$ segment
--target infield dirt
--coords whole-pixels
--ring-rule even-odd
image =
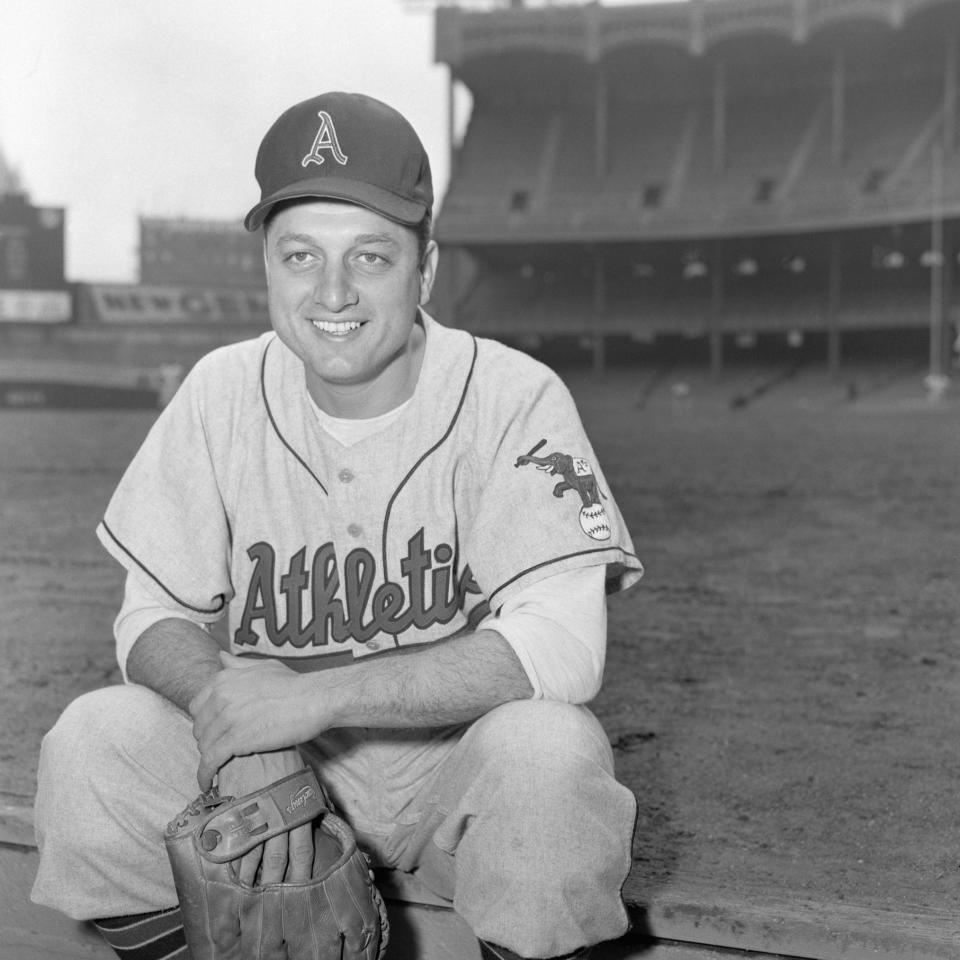
[[[803,376],[765,394],[743,372],[718,385],[689,377],[686,389],[620,370],[599,383],[581,372],[567,377],[648,573],[638,587],[610,602],[610,639],[605,688],[593,707],[607,728],[622,778],[640,800],[633,880],[642,895],[680,875],[743,891],[774,889],[824,902],[921,908],[953,913],[960,909],[960,836],[958,832],[960,663],[957,578],[960,547],[960,403],[924,401],[920,376],[871,392]],[[155,413],[0,411],[0,601],[4,613],[0,635],[0,796],[30,802],[39,740],[71,698],[119,679],[110,632],[121,594],[121,574],[92,533],[115,483],[153,420]]]

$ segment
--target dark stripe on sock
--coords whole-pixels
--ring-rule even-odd
[[[93,924],[118,956],[128,960],[162,960],[185,945],[181,914],[177,907],[161,912],[95,920]]]
[[[108,944],[116,950],[127,950],[140,947],[183,928],[179,921],[175,923],[156,921],[149,925],[144,924],[130,930],[102,932],[101,934]]]
[[[155,940],[137,947],[125,948],[113,947],[114,951],[121,960],[165,960],[178,951],[185,947],[186,943],[183,927],[178,928]]]
[[[170,915],[180,910],[178,905],[167,909],[145,913],[98,919],[90,921],[99,929],[117,929],[131,927],[141,922]]]
[[[187,946],[184,942],[183,946],[171,953],[166,956],[165,960],[190,960],[188,952]]]

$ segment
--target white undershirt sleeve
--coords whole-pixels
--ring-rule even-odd
[[[180,610],[175,611],[161,605],[134,575],[128,572],[126,579],[123,604],[114,622],[114,635],[116,643],[116,656],[124,681],[128,682],[126,667],[126,661],[133,646],[145,630],[159,621],[173,617],[190,620],[207,631],[209,625],[188,617]]]
[[[605,661],[607,624],[604,564],[556,574],[532,585],[507,601],[496,616],[492,615],[480,623],[479,629],[491,629],[501,633],[517,654],[534,690],[533,698],[581,704],[595,698],[601,686]]]

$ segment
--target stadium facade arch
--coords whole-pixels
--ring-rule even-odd
[[[446,262],[435,298],[456,326],[522,343],[569,336],[590,347],[597,368],[604,366],[610,342],[683,343],[718,373],[735,352],[767,339],[812,349],[835,371],[846,357],[880,342],[929,357],[930,372],[949,373],[960,319],[955,288],[960,220],[957,87],[960,4],[952,0],[690,0],[684,3],[605,6],[597,3],[476,10],[446,4],[435,12],[435,59],[449,68],[450,181],[435,227]],[[456,90],[466,86],[473,105],[460,142]]]

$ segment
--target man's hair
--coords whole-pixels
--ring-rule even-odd
[[[432,238],[432,213],[428,210],[418,225],[414,228],[417,237],[418,249],[418,260],[421,270],[424,265],[426,257],[427,248]]]
[[[415,226],[400,225],[416,234],[418,253],[418,265],[422,269],[424,265],[428,246],[432,238],[432,213],[428,210],[420,222]],[[294,198],[276,203],[265,217],[262,225],[265,239],[270,224],[275,215],[287,208],[295,205],[309,198]],[[351,201],[342,201],[348,203]]]

